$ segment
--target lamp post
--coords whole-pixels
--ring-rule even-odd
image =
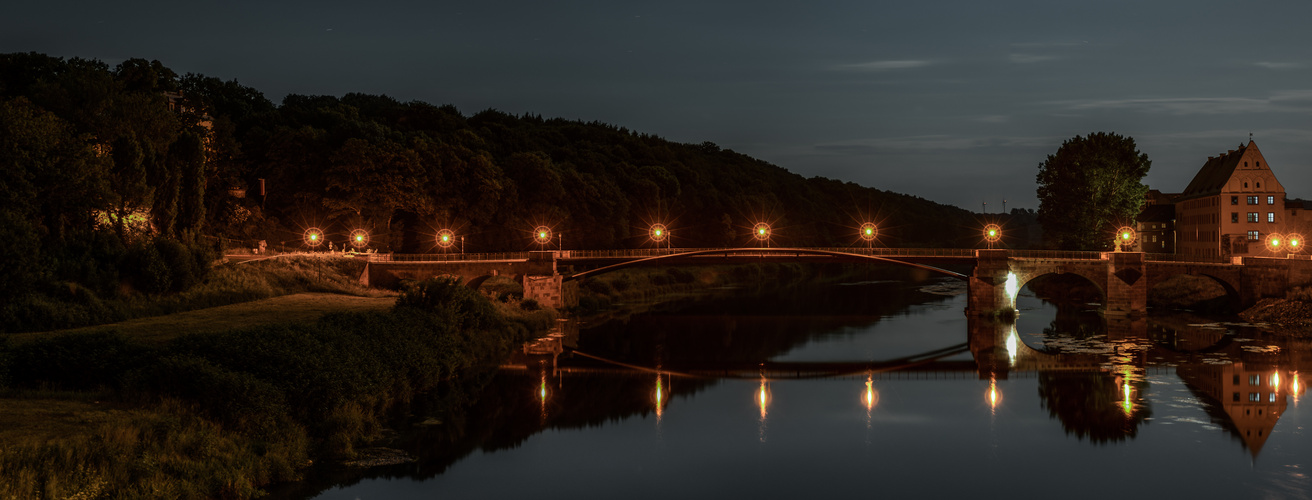
[[[661,244],[667,241],[669,236],[669,230],[665,225],[657,223],[651,226],[649,233],[649,237],[656,242],[658,253],[661,248]]]
[[[753,229],[753,237],[759,241],[764,243],[767,249],[770,245],[771,228],[769,224],[762,222],[758,222]]]
[[[1117,231],[1114,247],[1114,251],[1118,252],[1132,250],[1131,246],[1134,242],[1136,238],[1136,232],[1131,226],[1122,226]]]
[[[873,223],[867,222],[860,225],[859,234],[860,238],[866,242],[869,249],[873,249],[873,241],[876,239],[878,232],[877,226]]]
[[[1002,234],[1000,226],[996,224],[990,223],[985,226],[983,231],[984,233],[984,238],[988,244],[988,248],[991,250],[996,242],[1000,240]]]

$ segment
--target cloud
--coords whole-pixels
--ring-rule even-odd
[[[1299,69],[1305,67],[1305,65],[1301,63],[1283,62],[1278,62],[1261,61],[1252,63],[1256,66],[1273,70],[1282,70]]]
[[[896,151],[954,151],[989,148],[1025,148],[1050,146],[1055,141],[1060,144],[1060,139],[1052,137],[969,137],[946,135],[922,135],[918,136],[871,138],[815,144],[814,149],[827,153],[872,154]]]
[[[1160,98],[1057,101],[1050,103],[1065,109],[1079,111],[1102,110],[1123,110],[1172,115],[1210,115],[1281,112],[1312,112],[1312,90],[1274,91],[1269,98],[1222,97],[1186,98]]]
[[[933,62],[926,60],[887,60],[883,61],[873,61],[869,62],[839,65],[834,69],[854,71],[884,71],[917,68],[931,65]]]
[[[1058,56],[1030,54],[1012,53],[1009,57],[1011,62],[1019,64],[1029,64],[1060,59]]]

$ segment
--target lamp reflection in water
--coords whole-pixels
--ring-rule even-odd
[[[869,432],[871,431],[873,422],[872,417],[873,408],[877,405],[879,396],[877,391],[873,387],[873,381],[872,374],[868,373],[865,385],[865,390],[861,398],[866,410],[866,421],[867,427],[866,444],[870,445],[870,437]]]
[[[760,442],[764,443],[766,440],[766,422],[768,413],[767,408],[770,401],[770,392],[767,380],[762,373],[756,397],[760,415],[759,422],[759,428],[758,432]]]
[[[1009,333],[1005,341],[1005,347],[1007,351],[1010,366],[1015,366],[1017,358],[1019,340],[1015,325],[1011,325]]]
[[[1290,393],[1293,397],[1295,407],[1297,407],[1298,402],[1302,392],[1303,386],[1300,384],[1299,373],[1295,371],[1291,373]]]
[[[665,397],[663,383],[661,375],[657,372],[656,379],[656,383],[654,396],[655,402],[655,409],[657,424],[659,427],[663,414],[663,408]]]
[[[995,414],[997,408],[1002,400],[1002,396],[996,382],[996,376],[992,375],[990,377],[989,388],[987,392],[987,400],[990,406],[991,414]]]

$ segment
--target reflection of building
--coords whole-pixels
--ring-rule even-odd
[[[1204,402],[1214,422],[1220,424],[1242,441],[1255,459],[1288,404],[1281,384],[1291,380],[1288,371],[1269,364],[1260,364],[1247,366],[1242,361],[1227,365],[1181,365],[1178,369],[1179,375],[1196,393],[1205,398]]]
[[[1285,190],[1276,177],[1252,140],[1247,144],[1216,157],[1210,157],[1175,202],[1178,253],[1197,256],[1259,255],[1263,250],[1261,240],[1266,234],[1283,231],[1285,222]]]

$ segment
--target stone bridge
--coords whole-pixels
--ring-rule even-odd
[[[1059,252],[1000,250],[936,249],[877,249],[761,248],[753,249],[711,249],[648,251],[564,252],[548,251],[511,254],[376,257],[368,264],[360,279],[362,284],[395,288],[402,280],[417,280],[447,275],[475,288],[492,276],[508,275],[524,286],[524,297],[557,309],[577,304],[577,280],[625,268],[643,265],[672,265],[735,264],[787,261],[825,263],[888,263],[920,268],[969,282],[967,314],[987,316],[1014,314],[1016,293],[1029,281],[1049,274],[1068,274],[1082,277],[1097,287],[1103,296],[1104,312],[1111,316],[1138,316],[1146,313],[1148,290],[1177,275],[1204,276],[1222,286],[1235,309],[1246,308],[1267,297],[1283,298],[1290,288],[1312,284],[1312,261],[1307,258],[1245,258],[1207,262],[1164,260],[1175,257],[1132,252]],[[574,265],[585,263],[602,266],[564,276],[557,269],[558,262]],[[969,276],[935,267],[937,263],[974,266]]]

